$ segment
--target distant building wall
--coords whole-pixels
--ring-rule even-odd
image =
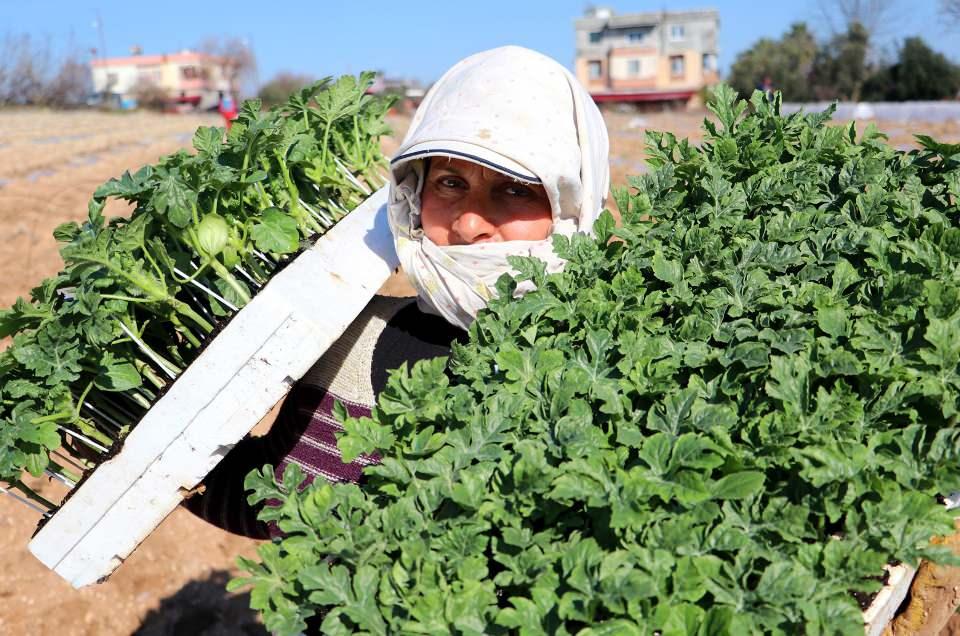
[[[164,92],[173,103],[182,103],[205,109],[217,106],[220,93],[228,93],[231,88],[219,59],[213,56],[191,51],[185,51],[167,55],[137,55],[128,57],[93,60],[91,66],[93,89],[96,93],[114,95],[124,98],[134,96],[140,87],[151,86]]]
[[[607,102],[620,93],[626,98],[634,94],[645,100],[661,92],[675,100],[677,93],[694,93],[719,81],[717,69],[719,13],[712,9],[671,12],[667,11],[617,15],[605,8],[594,8],[575,22],[576,53],[575,74],[591,94],[604,96]]]

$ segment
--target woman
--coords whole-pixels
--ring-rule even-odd
[[[336,444],[337,423],[332,411],[335,401],[341,402],[352,417],[368,415],[392,368],[448,353],[452,342],[462,337],[479,310],[493,297],[496,279],[511,271],[508,256],[534,256],[546,262],[550,271],[562,269],[563,261],[553,253],[551,235],[589,232],[602,209],[609,185],[608,136],[601,115],[587,93],[567,70],[545,55],[511,45],[470,56],[452,67],[432,88],[413,119],[404,142],[392,160],[388,215],[402,269],[417,300],[378,295],[289,395],[268,435],[243,440],[205,480],[206,493],[187,500],[187,507],[220,527],[248,536],[268,538],[269,530],[246,504],[242,484],[244,474],[267,463],[275,465],[278,477],[290,462],[299,464],[310,478],[321,477],[332,481],[359,480],[364,466],[377,460],[364,456],[349,464],[342,463]]]

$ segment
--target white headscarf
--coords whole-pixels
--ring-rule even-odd
[[[543,185],[552,208],[552,234],[589,233],[604,204],[609,185],[608,140],[605,124],[594,102],[572,74],[554,60],[523,47],[507,46],[476,54],[456,64],[431,88],[412,120],[409,131],[391,163],[389,220],[401,264],[417,291],[421,308],[465,329],[496,292],[494,286],[500,275],[513,271],[506,256],[533,256],[545,261],[550,272],[562,270],[563,262],[552,250],[552,240],[489,242],[470,245],[438,246],[425,236],[420,225],[420,194],[425,179],[423,157],[444,156],[474,161],[525,182]]]

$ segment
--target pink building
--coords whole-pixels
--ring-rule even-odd
[[[221,93],[230,93],[232,88],[220,59],[215,56],[188,50],[177,53],[160,55],[136,55],[125,57],[98,59],[91,62],[93,88],[96,93],[122,100],[134,97],[144,89],[160,89],[172,107],[177,105],[202,109],[216,107]]]
[[[689,102],[701,89],[719,82],[718,65],[719,14],[715,9],[616,14],[609,8],[591,7],[585,15],[575,21],[576,37],[576,75],[597,102]]]

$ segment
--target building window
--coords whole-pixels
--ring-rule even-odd
[[[148,83],[159,84],[162,79],[162,72],[158,69],[139,69],[138,71],[139,81]]]
[[[181,67],[181,75],[183,79],[196,79],[201,76],[197,67],[189,66]]]
[[[644,40],[645,34],[643,31],[632,31],[627,34],[627,38],[628,42],[635,43],[641,42]]]
[[[671,25],[670,30],[670,37],[669,35],[671,41],[682,41],[685,37],[685,29],[683,25]]]
[[[601,42],[603,36],[602,32],[590,32],[589,35],[589,42],[593,44]]]
[[[702,57],[702,64],[704,72],[716,72],[717,68],[717,58],[715,54],[709,53],[704,53]]]
[[[640,75],[641,65],[641,61],[638,59],[631,59],[627,61],[627,74],[630,76],[635,77]]]
[[[588,75],[589,79],[594,80],[602,78],[602,62],[594,60],[588,62]]]
[[[684,56],[680,55],[670,56],[670,61],[671,75],[674,77],[683,77],[685,74],[685,63]]]

